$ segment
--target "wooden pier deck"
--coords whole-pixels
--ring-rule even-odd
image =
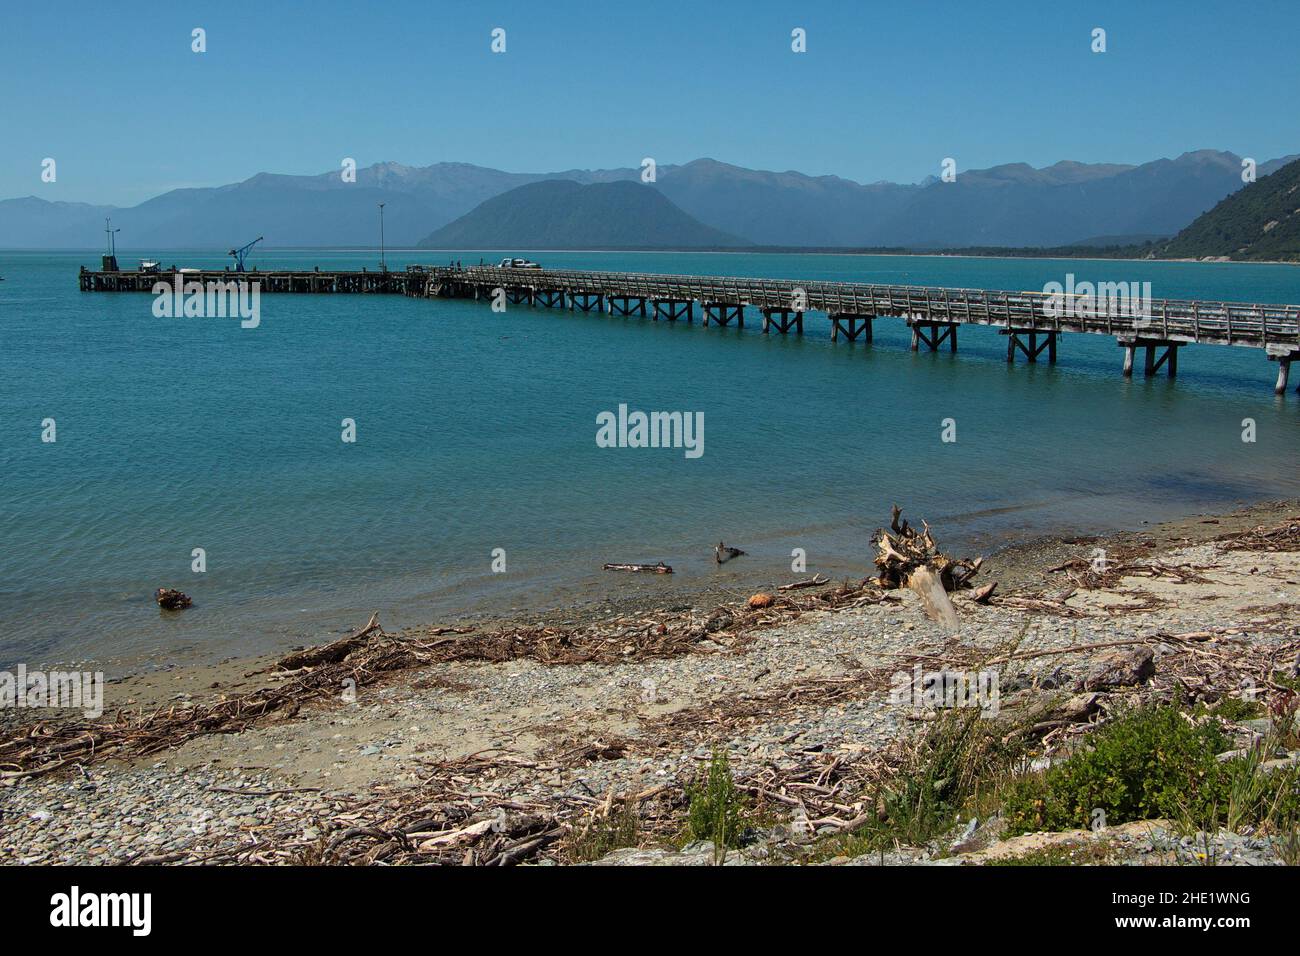
[[[258,282],[260,293],[332,294],[337,293],[366,294],[408,294],[410,288],[424,288],[424,273],[418,270],[380,272],[327,270],[260,271],[236,272],[224,270],[161,271],[153,272],[131,271],[91,271],[83,267],[79,275],[80,291],[85,292],[152,292],[157,283],[173,284],[178,277],[182,283],[198,282],[206,286],[210,283]]]
[[[760,312],[763,332],[803,333],[805,313],[825,313],[834,339],[871,341],[876,318],[901,318],[911,327],[911,349],[957,349],[957,330],[963,325],[993,326],[1007,337],[1007,361],[1019,354],[1032,363],[1044,354],[1054,363],[1059,337],[1065,332],[1111,336],[1124,351],[1123,374],[1131,375],[1138,349],[1145,350],[1144,374],[1176,374],[1178,349],[1194,343],[1256,348],[1279,364],[1275,392],[1285,392],[1291,362],[1300,359],[1300,306],[1156,298],[1138,301],[1101,284],[1094,295],[835,282],[568,270],[424,267],[412,266],[403,271],[385,272],[324,270],[255,272],[206,271],[153,273],[80,271],[81,291],[152,291],[155,283],[257,281],[262,293],[349,293],[402,294],[415,297],[463,297],[508,303],[693,321],[697,303],[703,324],[744,326],[746,308]]]

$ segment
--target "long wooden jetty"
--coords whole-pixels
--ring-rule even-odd
[[[1129,283],[1099,283],[1088,292],[1024,292],[880,284],[479,266],[464,268],[411,266],[402,271],[305,270],[237,273],[229,271],[142,272],[81,270],[81,291],[152,291],[156,283],[256,281],[263,293],[370,293],[432,298],[464,298],[676,321],[694,321],[697,304],[703,324],[744,326],[746,308],[760,313],[763,332],[802,334],[807,312],[826,314],[834,340],[871,342],[876,318],[901,318],[911,330],[911,349],[957,351],[957,331],[963,325],[994,326],[1007,338],[1007,360],[1056,360],[1058,340],[1066,332],[1112,336],[1124,350],[1123,375],[1132,375],[1138,349],[1144,350],[1144,373],[1176,375],[1179,348],[1196,343],[1256,348],[1278,364],[1275,392],[1286,391],[1291,362],[1300,360],[1300,306],[1192,300],[1142,298],[1128,294]]]
[[[424,273],[418,270],[396,271],[349,271],[329,270],[257,271],[237,272],[225,270],[107,271],[92,271],[82,267],[79,277],[80,291],[85,292],[152,292],[157,283],[172,284],[178,280],[183,284],[197,282],[206,286],[211,283],[258,282],[260,293],[295,293],[312,294],[345,293],[406,294],[414,287],[424,288]]]

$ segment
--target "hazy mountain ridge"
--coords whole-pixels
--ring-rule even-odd
[[[1232,153],[1198,151],[1133,167],[1115,166],[1103,171],[1074,164],[1059,164],[1039,171],[1020,165],[958,173],[955,183],[934,183],[915,196],[893,219],[882,223],[869,244],[900,245],[919,248],[946,246],[1059,246],[1102,235],[1172,235],[1241,185],[1241,159]]]
[[[836,247],[1054,246],[1098,236],[1173,235],[1241,186],[1241,159],[1232,153],[1202,150],[1135,166],[1062,161],[1038,170],[1022,162],[959,172],[953,184],[929,178],[920,184],[860,183],[840,177],[749,169],[709,159],[658,167],[655,187],[685,214],[731,237],[762,245]],[[420,167],[386,161],[358,169],[355,183],[345,183],[337,170],[306,176],[260,173],[241,182],[215,187],[176,189],[128,208],[27,198],[0,201],[0,248],[87,248],[102,242],[105,216],[112,216],[124,251],[225,247],[263,234],[267,246],[368,246],[378,244],[378,202],[385,202],[385,236],[391,246],[411,246],[489,200],[526,184],[563,179],[581,184],[640,181],[641,169],[571,170],[555,173],[513,173],[464,163],[446,162]],[[1259,165],[1261,178],[1285,164],[1286,157]]]
[[[655,248],[668,249],[744,247],[748,242],[707,226],[682,211],[658,191],[635,182],[621,181],[582,184],[560,179],[526,184],[489,200],[420,241],[420,247],[497,249],[513,246],[536,248]]]

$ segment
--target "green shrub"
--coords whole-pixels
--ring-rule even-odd
[[[698,781],[687,788],[689,802],[688,819],[688,835],[693,840],[711,841],[719,851],[727,847],[739,847],[742,827],[743,798],[735,785],[726,753],[715,749],[703,782]]]
[[[1260,702],[1237,697],[1225,696],[1209,711],[1214,715],[1230,722],[1235,722],[1262,717],[1265,712],[1263,706]]]
[[[1103,810],[1108,825],[1159,817],[1208,819],[1228,805],[1230,764],[1217,764],[1216,755],[1230,748],[1230,742],[1214,720],[1195,725],[1170,706],[1142,708],[1119,717],[1093,733],[1089,747],[1040,775],[1021,778],[1010,789],[1003,806],[1009,836],[1037,830],[1057,830],[1089,827],[1095,809]]]

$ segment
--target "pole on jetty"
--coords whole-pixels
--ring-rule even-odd
[[[381,252],[381,262],[380,260],[381,271],[387,272],[385,257],[384,242],[384,202],[378,203],[380,224]]]
[[[115,272],[119,271],[115,253],[115,234],[121,231],[120,228],[116,229],[111,229],[111,219],[106,217],[105,222],[106,224],[105,231],[108,237],[107,248],[107,253],[103,258],[102,266],[104,271],[108,271]]]

